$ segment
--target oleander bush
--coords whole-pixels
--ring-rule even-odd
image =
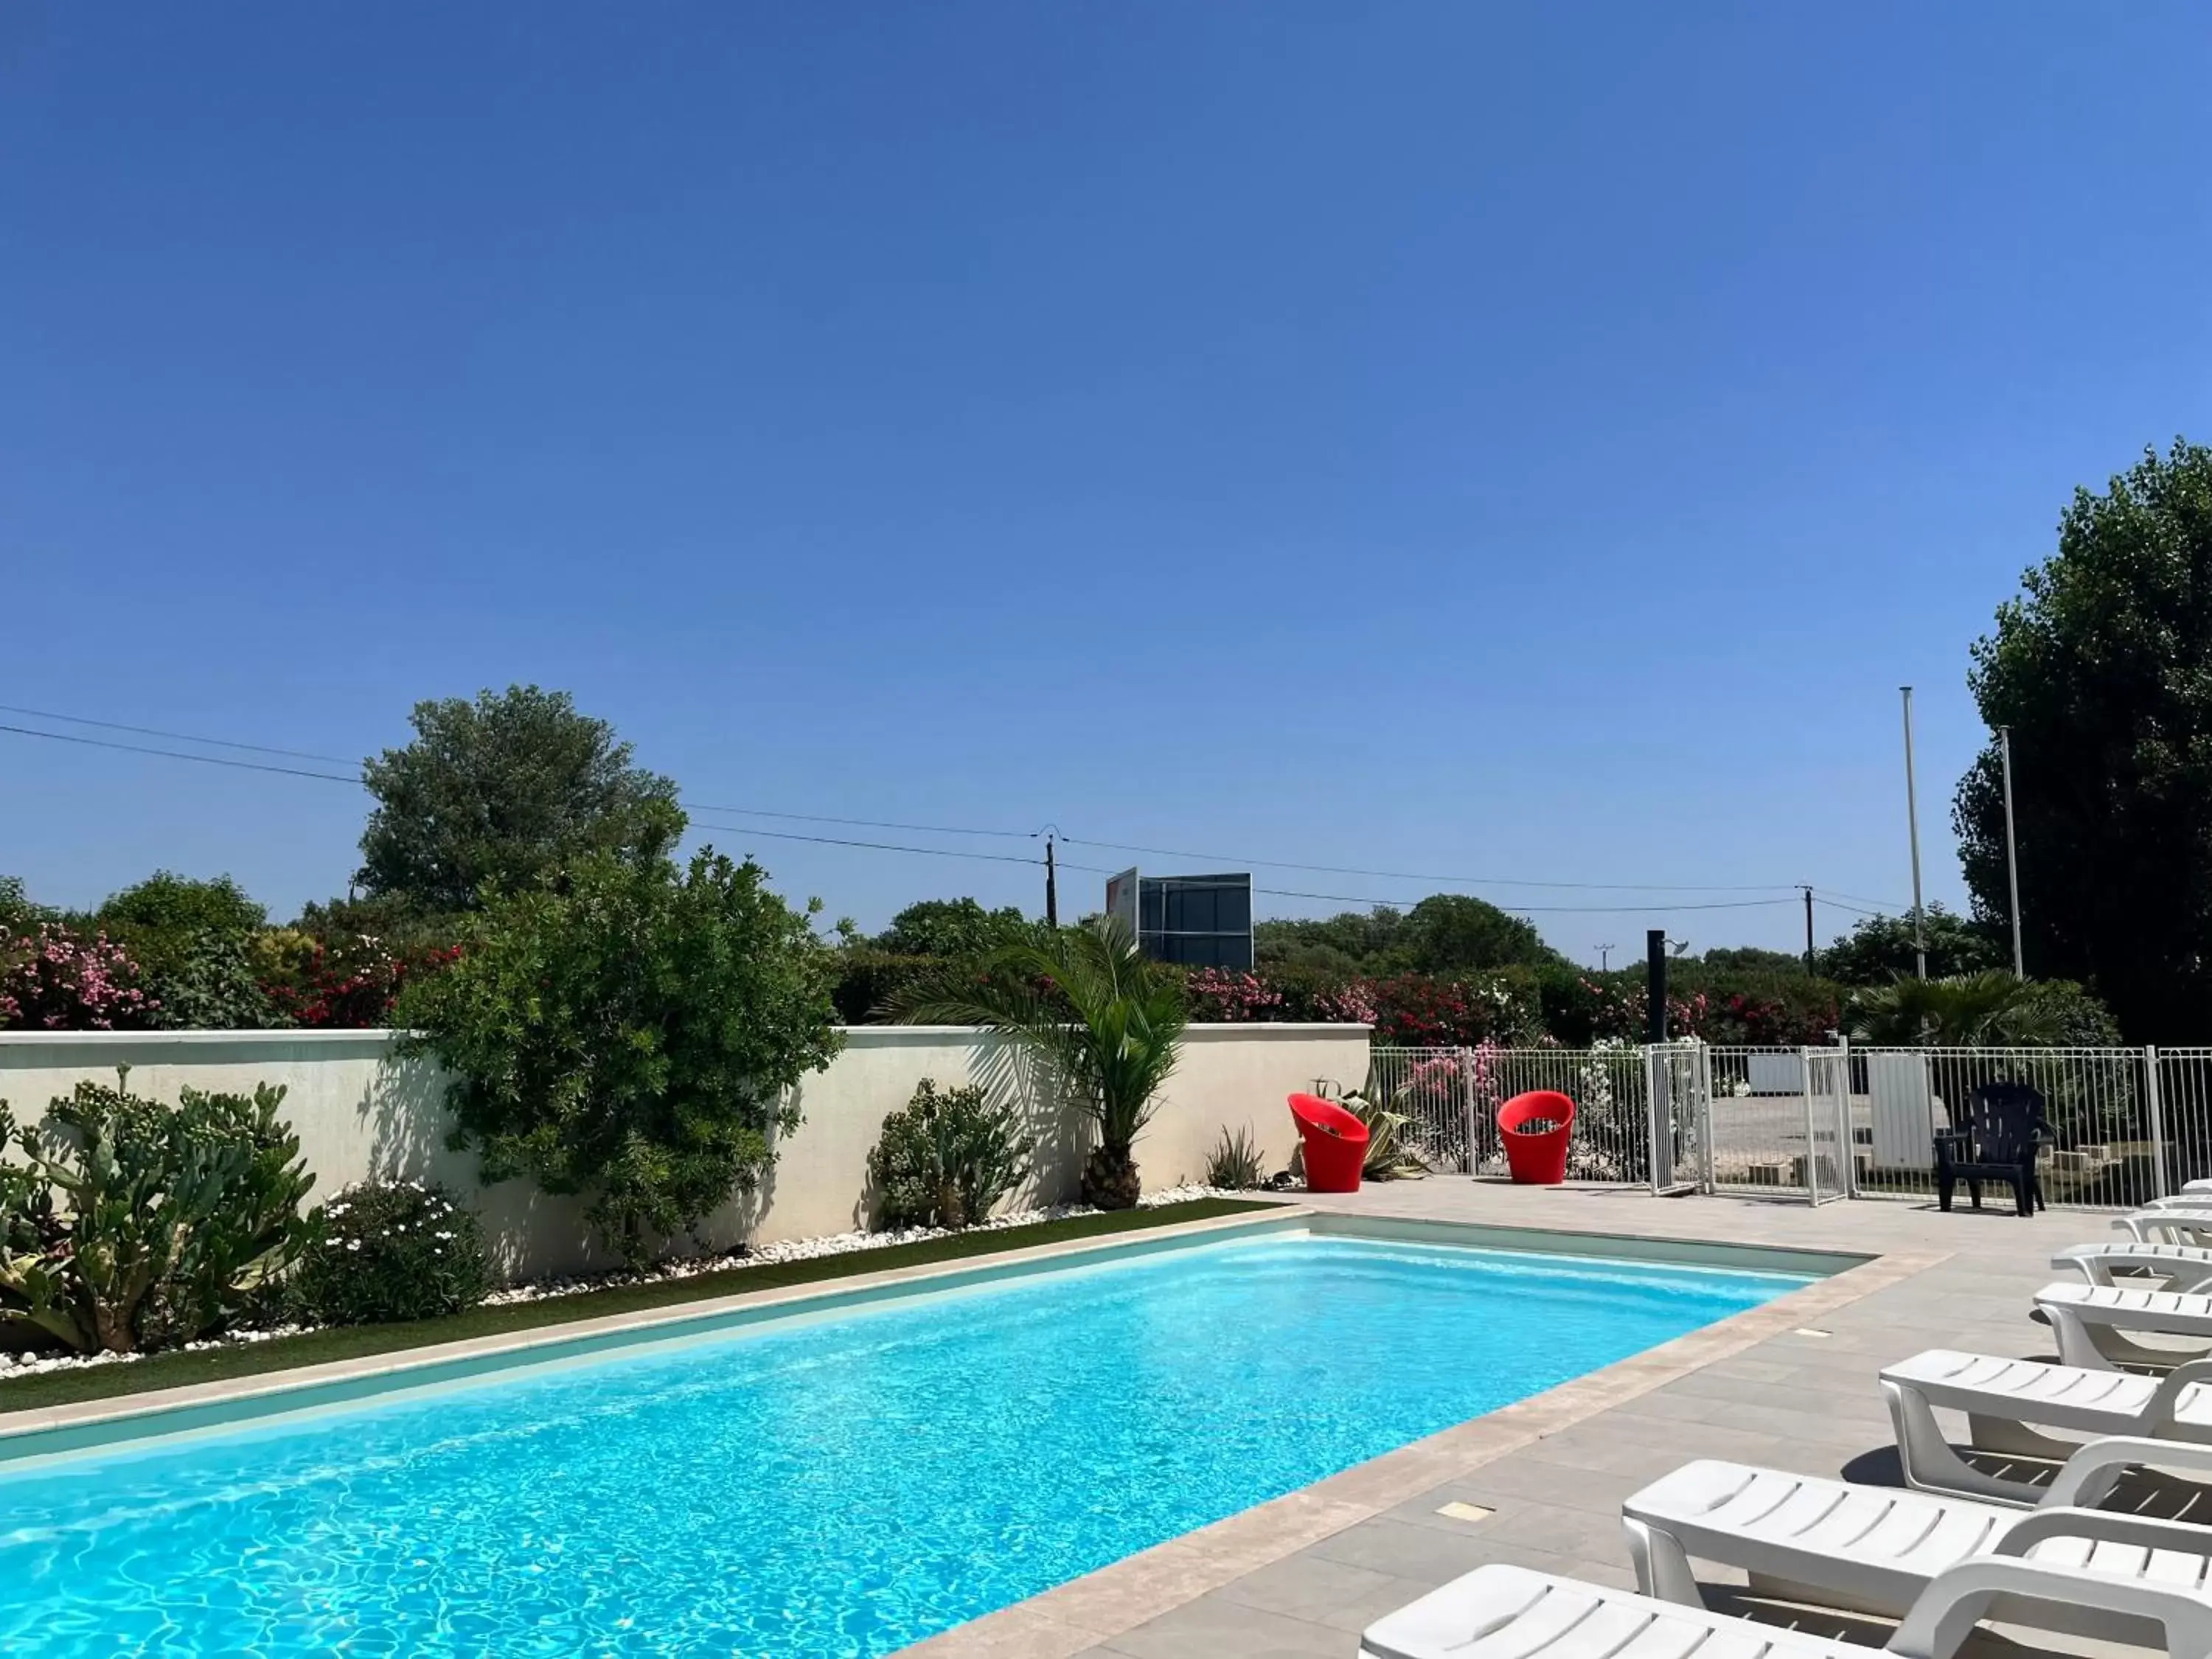
[[[463,1312],[480,1304],[490,1288],[491,1274],[478,1218],[443,1187],[390,1178],[363,1182],[343,1190],[317,1212],[317,1234],[304,1253],[289,1289],[297,1310],[320,1324],[360,1324],[428,1319]]]
[[[939,1090],[933,1079],[921,1079],[906,1108],[888,1115],[868,1166],[878,1223],[884,1227],[933,1226],[957,1229],[979,1223],[1026,1176],[1034,1142],[1011,1107],[992,1104],[983,1089],[973,1085]]]
[[[21,1127],[0,1102],[0,1322],[79,1352],[133,1352],[176,1346],[218,1329],[268,1297],[313,1233],[299,1208],[314,1182],[300,1157],[298,1138],[277,1115],[284,1091],[262,1085],[251,1097],[184,1090],[175,1108],[128,1093],[126,1067],[113,1088],[88,1081],[51,1103],[43,1123]]]
[[[139,964],[102,932],[88,935],[57,920],[25,918],[23,933],[0,927],[0,1028],[81,1030],[143,1028],[156,1022],[161,1004],[147,988]]]
[[[825,1068],[843,1045],[830,1000],[834,954],[814,933],[818,903],[794,908],[768,887],[764,871],[702,849],[680,871],[669,862],[596,854],[542,884],[489,896],[455,960],[405,985],[398,1017],[417,1034],[407,1048],[435,1054],[448,1075],[454,1149],[476,1151],[487,1183],[526,1176],[547,1194],[582,1195],[594,1228],[634,1266],[761,1181],[775,1158],[775,1139],[798,1127],[800,1079]]]

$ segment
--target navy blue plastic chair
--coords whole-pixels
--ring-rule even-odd
[[[2054,1139],[2045,1121],[2044,1096],[2031,1085],[2013,1081],[1984,1084],[1974,1090],[1966,1108],[1964,1122],[1935,1137],[1934,1145],[1940,1209],[1949,1212],[1956,1184],[1962,1181],[1967,1185],[1972,1209],[1980,1211],[1982,1182],[2001,1181],[2014,1188],[2019,1215],[2032,1216],[2036,1207],[2046,1208],[2037,1173],[2037,1153],[2043,1144]]]

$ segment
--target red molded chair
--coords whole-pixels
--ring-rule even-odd
[[[1338,1103],[1308,1094],[1294,1093],[1289,1097],[1289,1109],[1302,1138],[1308,1189],[1325,1193],[1353,1192],[1358,1189],[1370,1133],[1358,1116]]]
[[[1570,1139],[1576,1113],[1575,1104],[1568,1096],[1551,1090],[1524,1092],[1504,1103],[1496,1117],[1503,1138],[1512,1182],[1522,1184],[1562,1184],[1565,1179]],[[1524,1128],[1530,1123],[1541,1124],[1540,1128]]]

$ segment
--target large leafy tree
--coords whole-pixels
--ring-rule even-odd
[[[121,945],[140,966],[147,990],[157,1005],[153,1023],[173,1029],[255,1029],[289,1023],[263,987],[254,943],[268,922],[265,909],[228,875],[202,880],[159,870],[153,876],[107,898],[94,918],[99,928]]]
[[[993,1030],[1042,1063],[1047,1073],[1094,1122],[1098,1141],[1085,1162],[1081,1182],[1084,1201],[1102,1208],[1130,1208],[1141,1194],[1133,1144],[1158,1109],[1158,1092],[1175,1067],[1188,1018],[1181,979],[1171,970],[1146,957],[1124,921],[1103,918],[1002,948],[986,959],[981,969],[953,970],[902,994],[895,1006],[904,1022],[974,1025]]]
[[[1031,921],[1013,905],[988,911],[971,896],[948,900],[926,900],[909,904],[895,915],[889,927],[872,942],[875,948],[898,954],[957,958],[982,956],[1008,945],[1034,942],[1041,934],[1042,924]]]
[[[462,956],[439,974],[409,982],[398,1013],[447,1069],[458,1146],[477,1150],[487,1183],[526,1175],[547,1192],[584,1196],[599,1231],[634,1262],[756,1183],[774,1160],[773,1135],[795,1129],[799,1117],[788,1092],[808,1072],[823,1070],[842,1045],[830,995],[833,958],[810,924],[819,905],[796,910],[768,888],[759,866],[702,851],[681,873],[669,863],[596,853],[566,868],[559,880],[496,894],[474,923]]]
[[[632,765],[632,751],[607,723],[579,713],[568,694],[517,685],[502,693],[420,702],[413,711],[414,741],[365,763],[364,781],[377,799],[362,839],[362,863],[356,879],[371,897],[395,897],[416,912],[455,912],[476,908],[488,886],[518,890],[576,860],[606,853],[648,868],[676,845],[686,824],[673,780]]]
[[[2132,1041],[2202,1041],[2212,1005],[2212,450],[2179,441],[2164,457],[2152,451],[2100,495],[2080,489],[2061,519],[2057,554],[2026,574],[2021,594],[1999,609],[1995,630],[1975,644],[1970,684],[1988,726],[2011,727],[2025,959],[2033,974],[2092,981]],[[1999,754],[1993,741],[1959,785],[1953,817],[1977,914],[1995,922],[2009,919]]]
[[[1847,987],[1883,987],[1899,975],[1917,975],[1916,932],[1910,915],[1867,916],[1817,954],[1816,961],[1821,975]],[[1923,907],[1921,933],[1929,978],[1950,978],[2008,964],[2008,955],[1990,925],[1956,915],[1938,902]]]
[[[1405,913],[1393,907],[1378,906],[1368,912],[1346,912],[1327,918],[1261,920],[1254,927],[1255,957],[1262,969],[1298,971],[1346,976],[1402,971],[1412,965],[1405,941]]]
[[[1255,955],[1261,968],[1350,975],[1382,975],[1413,971],[1448,974],[1482,971],[1511,966],[1542,967],[1559,964],[1564,959],[1543,941],[1533,924],[1480,899],[1459,894],[1437,894],[1423,900],[1405,913],[1387,906],[1321,919],[1264,921],[1255,928]]]
[[[1518,965],[1534,967],[1558,962],[1559,954],[1544,943],[1533,923],[1474,896],[1437,893],[1415,904],[1405,921],[1407,941],[1415,969],[1434,973],[1475,971]]]

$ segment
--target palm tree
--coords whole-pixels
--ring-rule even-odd
[[[918,987],[896,1000],[895,1016],[903,1023],[977,1025],[997,1032],[1042,1063],[1096,1125],[1099,1142],[1086,1159],[1082,1177],[1083,1201],[1104,1209],[1133,1207],[1141,1190],[1132,1145],[1158,1109],[1157,1092],[1174,1068],[1188,1019],[1182,988],[1174,975],[1143,955],[1125,922],[1109,917],[995,951],[980,964]]]
[[[2063,1022],[2039,985],[1999,969],[1927,981],[1899,975],[1889,986],[1859,993],[1852,1001],[1852,1040],[1878,1046],[2045,1047],[2065,1042]]]

